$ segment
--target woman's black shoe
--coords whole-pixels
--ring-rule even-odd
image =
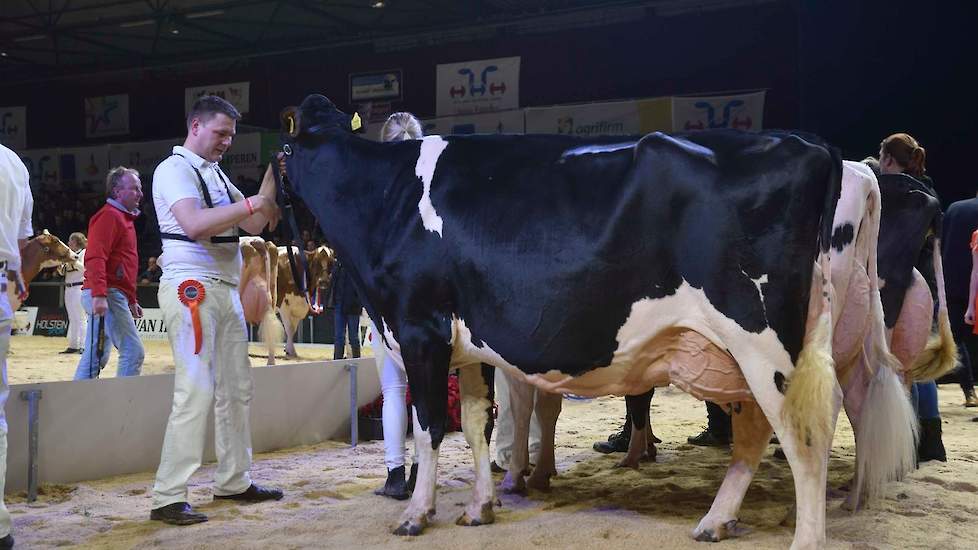
[[[376,495],[389,497],[398,500],[404,500],[410,497],[410,493],[405,480],[405,468],[403,465],[388,471],[388,476],[385,485],[374,492]]]

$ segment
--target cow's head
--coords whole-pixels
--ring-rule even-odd
[[[311,279],[309,286],[310,300],[310,306],[315,313],[322,312],[322,298],[328,295],[328,291],[330,284],[332,267],[335,262],[335,255],[332,250],[324,246],[321,246],[313,251],[305,251],[306,255]]]
[[[51,234],[45,229],[42,233],[34,237],[29,244],[36,248],[39,260],[39,269],[45,269],[59,266],[63,264],[74,263],[78,261],[78,256],[64,243],[56,236]]]
[[[341,111],[324,95],[314,94],[306,97],[298,107],[287,107],[280,115],[283,149],[286,154],[286,168],[290,180],[298,192],[303,182],[303,171],[308,168],[306,154],[327,140],[357,132],[362,132],[362,124],[358,114],[349,115]]]

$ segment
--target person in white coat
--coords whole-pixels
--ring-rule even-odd
[[[82,304],[82,285],[84,281],[84,258],[87,239],[84,233],[76,232],[70,235],[67,243],[69,248],[78,255],[76,261],[70,264],[63,264],[58,270],[64,277],[64,300],[69,319],[68,334],[68,347],[59,354],[76,354],[82,352],[83,344],[87,329],[87,320],[88,316]]]
[[[163,269],[158,295],[175,365],[174,396],[154,486],[151,519],[178,526],[208,521],[206,516],[193,510],[188,500],[188,482],[203,460],[208,413],[214,409],[216,467],[214,499],[254,502],[282,499],[282,491],[253,484],[249,473],[252,458],[249,412],[253,391],[246,325],[238,291],[242,261],[237,237],[239,227],[252,234],[259,234],[270,222],[273,228],[279,217],[269,171],[259,194],[246,198],[217,165],[231,145],[240,115],[232,104],[213,95],[197,99],[187,118],[188,133],[183,146],[173,147],[173,154],[158,165],[153,177],[153,198],[163,245],[160,263]]]
[[[27,297],[27,289],[21,274],[21,259],[20,252],[33,232],[31,224],[33,201],[29,184],[29,173],[21,159],[9,149],[0,144],[0,549],[14,547],[14,539],[11,533],[11,517],[3,502],[6,469],[7,427],[5,416],[5,405],[10,391],[7,382],[6,358],[10,342],[13,314],[7,293],[7,284],[14,285],[19,299],[23,302]]]

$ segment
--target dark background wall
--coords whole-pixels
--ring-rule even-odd
[[[928,150],[928,167],[945,202],[974,195],[977,183],[970,176],[969,157],[978,145],[973,127],[978,111],[967,82],[974,65],[974,9],[966,2],[797,0],[663,18],[650,15],[642,21],[547,34],[513,36],[377,54],[370,45],[327,49],[209,63],[204,67],[186,66],[119,73],[0,88],[0,105],[28,105],[30,148],[98,143],[83,137],[83,97],[120,93],[130,94],[131,132],[126,141],[178,136],[183,134],[184,88],[188,86],[246,80],[251,82],[251,112],[244,123],[274,128],[281,107],[299,102],[307,93],[323,93],[346,108],[349,73],[395,68],[404,69],[405,99],[394,108],[412,111],[423,117],[434,115],[436,64],[494,57],[521,55],[521,106],[764,88],[768,91],[764,126],[812,130],[842,148],[846,157],[856,159],[875,153],[883,136],[905,130],[918,138]]]

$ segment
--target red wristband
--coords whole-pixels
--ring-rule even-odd
[[[245,198],[245,203],[250,215],[254,215],[254,209],[251,201],[250,198]]]

